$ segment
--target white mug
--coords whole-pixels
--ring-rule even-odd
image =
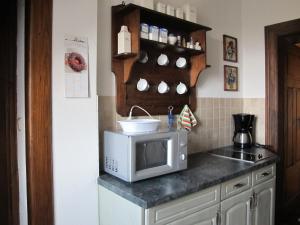
[[[179,18],[183,19],[183,9],[181,8],[177,8],[176,10],[176,14],[175,12],[177,18]]]
[[[176,88],[176,92],[180,95],[184,94],[188,91],[187,87],[184,83],[180,82],[177,86]]]
[[[164,66],[168,65],[169,61],[168,57],[166,56],[168,55],[162,54],[158,57],[157,61],[158,65],[163,66]]]
[[[163,81],[162,80],[158,86],[158,91],[160,94],[164,94],[168,92],[170,88],[169,87],[167,83]]]
[[[150,86],[146,79],[142,79],[142,77],[137,83],[137,90],[142,91],[146,91],[148,90]]]
[[[179,57],[176,61],[176,66],[179,68],[185,68],[187,64],[187,60],[183,57]]]
[[[140,53],[139,62],[142,63],[147,63],[148,59],[148,55],[146,51],[141,51]]]

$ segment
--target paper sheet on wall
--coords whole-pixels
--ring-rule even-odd
[[[66,35],[64,40],[65,52],[65,97],[74,98],[80,98],[89,97],[89,84],[88,51],[88,39],[86,38],[78,37],[74,36]]]

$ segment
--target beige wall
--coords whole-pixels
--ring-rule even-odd
[[[244,98],[243,101],[243,111],[244,113],[248,113],[256,115],[255,132],[255,138],[257,143],[264,144],[265,142],[265,99],[263,98]]]
[[[300,18],[300,0],[290,0],[286,1],[280,0],[241,0],[242,4],[241,12],[242,18],[242,45],[240,45],[241,54],[243,59],[243,66],[241,72],[243,75],[242,86],[243,84],[243,98],[265,98],[265,49],[264,26]]]
[[[52,120],[53,154],[53,176],[55,225],[98,225],[98,205],[97,178],[99,175],[99,159],[98,100],[96,92],[97,66],[97,0],[53,0],[53,22],[52,45]],[[65,98],[64,61],[64,40],[65,34],[74,35],[88,38],[89,50],[89,78],[90,98]]]

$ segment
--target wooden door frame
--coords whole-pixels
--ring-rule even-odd
[[[25,94],[25,106],[26,128],[26,156],[27,180],[28,225],[54,225],[54,210],[53,187],[52,152],[52,87],[51,83],[52,71],[52,10],[53,4],[52,0],[25,0]]]
[[[267,145],[271,146],[274,151],[281,157],[281,160],[277,167],[276,202],[276,214],[277,220],[282,212],[283,202],[283,175],[284,145],[284,124],[284,94],[282,93],[284,81],[284,73],[279,68],[279,42],[282,37],[295,34],[300,33],[300,19],[290,21],[268,26],[265,27],[265,54],[266,60],[265,64],[266,68],[266,87],[265,110],[266,108],[265,117],[265,141]]]
[[[283,147],[283,144],[280,138],[283,134],[283,119],[279,119],[283,116],[283,109],[282,105],[283,99],[281,99],[280,91],[282,90],[279,82],[283,79],[283,74],[278,73],[278,42],[280,37],[288,35],[295,34],[300,32],[300,19],[290,21],[281,23],[268,26],[265,27],[265,54],[266,60],[265,64],[266,68],[266,99],[265,106],[266,110],[265,117],[265,140],[266,144],[272,146],[273,150],[281,155]]]

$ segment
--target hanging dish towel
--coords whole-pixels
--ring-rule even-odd
[[[197,125],[197,121],[191,110],[189,109],[188,105],[185,105],[183,109],[180,114],[177,122],[178,122],[179,127],[183,128],[189,131],[191,131],[192,127],[196,126]]]

